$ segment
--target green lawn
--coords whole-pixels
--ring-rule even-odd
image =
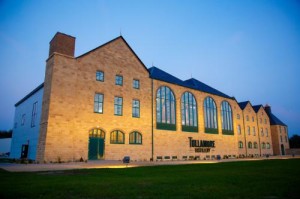
[[[0,198],[98,198],[223,198],[263,198],[267,199],[288,198],[300,198],[300,159],[289,159],[287,160],[270,160],[220,163],[216,164],[180,165],[172,166],[159,166],[119,169],[90,169],[48,172],[24,173],[11,173],[0,169]]]

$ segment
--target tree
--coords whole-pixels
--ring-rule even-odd
[[[11,138],[12,136],[12,130],[6,131],[4,131],[0,130],[0,139],[5,138]]]
[[[298,135],[293,135],[290,139],[289,138],[290,148],[300,148],[300,136]]]

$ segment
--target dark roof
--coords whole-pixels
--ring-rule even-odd
[[[101,48],[109,44],[114,42],[115,41],[119,39],[123,39],[121,40],[127,45],[130,50],[138,60],[143,66],[144,67],[146,71],[148,71],[147,67],[145,65],[137,55],[126,41],[122,36],[120,36],[116,37],[116,38],[109,41],[89,51],[77,57],[76,56],[76,60],[78,58],[80,58],[84,56]]]
[[[251,103],[249,101],[245,101],[243,102],[239,102],[238,104],[243,111],[244,109],[248,103]]]
[[[270,120],[270,124],[273,125],[275,125],[288,126],[284,123],[274,115],[273,115],[271,112],[269,116]]]
[[[15,104],[15,108],[16,107],[22,103],[37,92],[44,87],[44,83],[43,83],[40,85],[32,91],[19,101]]]
[[[220,96],[227,98],[231,98],[231,97],[211,87],[196,79],[192,78],[184,81],[184,82],[189,85],[189,87],[193,88],[197,90],[203,91],[204,92],[209,93]]]
[[[256,106],[252,106],[255,112],[257,113],[261,107],[264,107],[261,105],[254,105]]]
[[[148,69],[148,70],[150,74],[150,78],[163,81],[166,82],[178,85],[185,87],[190,88],[208,93],[216,95],[223,97],[232,99],[232,98],[225,94],[203,83],[196,79],[192,78],[188,80],[184,81],[183,81],[176,77],[171,75],[168,73],[154,66]]]

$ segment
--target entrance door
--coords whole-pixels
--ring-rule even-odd
[[[105,139],[105,132],[100,129],[92,129],[89,133],[89,141],[88,158],[90,160],[94,160],[103,159],[104,157]]]
[[[284,146],[285,145],[281,144],[281,154],[284,155],[285,155],[285,151]]]

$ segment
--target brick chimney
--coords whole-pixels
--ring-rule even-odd
[[[49,57],[55,52],[66,55],[74,57],[75,47],[75,40],[76,38],[72,36],[64,34],[64,33],[57,32],[50,42]]]
[[[271,108],[267,103],[264,108],[266,112],[268,115],[269,117],[271,113]]]

